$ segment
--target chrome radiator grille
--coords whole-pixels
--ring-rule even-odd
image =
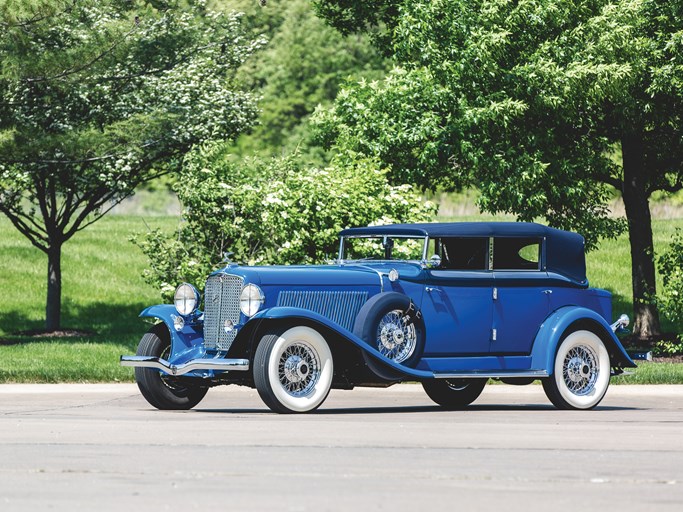
[[[355,291],[280,291],[276,305],[286,307],[296,307],[313,311],[330,319],[348,330],[352,330],[355,319],[363,304],[367,301],[368,293]]]
[[[237,331],[233,330],[227,333],[223,326],[227,319],[235,325],[239,323],[240,315],[240,295],[243,285],[243,279],[237,276],[224,274],[218,274],[208,278],[206,284],[204,298],[204,346],[208,349],[228,350],[236,337]]]

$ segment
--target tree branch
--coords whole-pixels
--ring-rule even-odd
[[[24,21],[15,23],[0,22],[0,26],[7,29],[16,28],[26,28],[37,23],[39,23],[51,17],[55,17],[60,16],[66,13],[71,11],[76,5],[76,1],[73,0],[70,6],[59,12],[40,16],[37,15]]]
[[[41,235],[41,234],[30,227],[24,219],[30,220],[32,224],[36,224],[28,216],[16,213],[12,211],[0,204],[0,212],[4,213],[9,218],[12,223],[31,243],[33,245],[42,251],[46,253],[48,252],[48,244],[39,242],[47,242],[46,237]]]
[[[135,25],[131,30],[126,33],[118,40],[107,49],[88,62],[75,68],[68,69],[56,75],[48,77],[27,78],[23,79],[25,82],[32,83],[38,83],[61,79],[80,72],[89,68],[97,62],[104,58],[105,56],[110,54],[126,39],[138,28]]]

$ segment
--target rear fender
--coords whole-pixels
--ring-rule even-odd
[[[316,325],[333,332],[345,341],[355,346],[381,363],[407,377],[413,377],[417,379],[434,378],[434,373],[407,367],[390,360],[351,332],[327,318],[312,311],[298,308],[286,307],[275,307],[260,312],[252,318],[250,322],[257,321],[261,322],[258,330],[252,331],[257,334],[275,323],[303,321],[309,324]]]
[[[533,344],[532,355],[532,368],[545,369],[551,375],[554,370],[554,361],[558,346],[566,334],[578,328],[590,329],[601,338],[610,356],[611,366],[615,368],[636,367],[635,363],[630,358],[604,318],[594,311],[586,308],[574,306],[567,306],[558,309],[548,316],[539,329]]]

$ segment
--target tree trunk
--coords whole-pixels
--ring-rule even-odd
[[[47,252],[48,260],[47,291],[46,310],[46,331],[54,331],[60,329],[61,325],[61,244],[52,244]]]
[[[640,136],[634,135],[622,138],[623,167],[624,173],[623,198],[628,226],[632,268],[632,281],[634,308],[633,332],[636,337],[646,338],[660,334],[660,324],[658,311],[654,300],[656,289],[653,238],[651,216],[649,204],[647,173],[644,167],[642,140]]]

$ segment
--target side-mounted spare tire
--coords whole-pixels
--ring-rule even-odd
[[[420,359],[424,348],[425,330],[421,315],[408,296],[395,292],[385,292],[374,296],[365,303],[356,317],[353,333],[390,360],[408,367],[414,367]],[[363,356],[368,367],[379,377],[386,380],[400,380],[401,374],[383,363],[377,358],[363,351]]]

